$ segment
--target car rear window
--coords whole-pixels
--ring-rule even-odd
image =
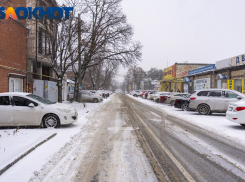
[[[206,96],[211,92],[209,91],[199,91],[201,92],[197,93],[197,96]]]
[[[238,95],[233,92],[228,91],[227,93],[226,91],[225,97],[232,98],[237,98]]]
[[[209,95],[209,96],[214,97],[221,97],[222,96],[221,91],[212,91]]]

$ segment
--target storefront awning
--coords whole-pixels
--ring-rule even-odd
[[[171,81],[173,79],[163,79],[158,82],[162,83],[167,81]]]
[[[183,82],[191,82],[191,81],[190,77],[184,77],[183,80]]]
[[[227,79],[227,76],[224,74],[217,74],[216,77],[217,80],[222,79]]]

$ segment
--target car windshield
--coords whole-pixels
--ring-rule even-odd
[[[26,96],[29,97],[33,99],[38,101],[39,102],[43,103],[44,104],[52,104],[56,103],[49,100],[47,100],[43,98],[36,95],[30,94]]]

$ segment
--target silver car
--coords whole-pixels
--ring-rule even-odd
[[[97,103],[98,102],[103,101],[103,98],[101,96],[94,94],[91,92],[87,90],[82,90],[82,101],[91,102]],[[67,96],[67,100],[71,102],[75,101],[74,100],[74,91],[70,91]]]
[[[194,93],[190,98],[189,109],[193,111],[197,111],[202,115],[207,115],[212,113],[213,112],[221,113],[225,113],[227,110],[230,103],[239,101],[245,97],[242,93],[233,90],[223,89],[208,89],[204,90],[201,90]]]
[[[82,90],[82,101],[92,102],[96,103],[104,100],[103,99],[103,98],[90,92],[91,91]]]

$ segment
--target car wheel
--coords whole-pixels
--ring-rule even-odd
[[[175,101],[173,99],[170,103],[171,106],[173,106]]]
[[[182,110],[184,111],[188,111],[189,109],[189,108],[188,104],[183,104],[181,107]]]
[[[46,128],[56,128],[60,126],[60,122],[58,116],[57,116],[53,114],[50,114],[46,115],[43,119],[43,126]]]
[[[93,101],[93,103],[98,103],[100,101],[96,98],[94,98]]]
[[[70,101],[72,104],[74,100],[74,98],[71,98]]]
[[[203,105],[205,104],[198,106],[198,110],[199,114],[204,115],[208,115],[210,113],[210,109],[208,105]]]
[[[159,103],[159,99],[157,99],[156,102]]]

